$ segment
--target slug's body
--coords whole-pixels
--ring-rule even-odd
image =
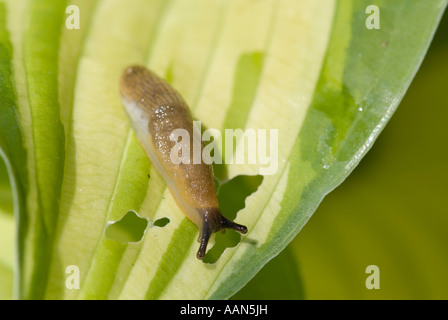
[[[190,146],[193,146],[194,129],[190,110],[178,92],[163,80],[142,66],[132,66],[124,70],[120,83],[120,90],[123,103],[130,118],[136,134],[152,163],[165,180],[169,189],[175,200],[186,216],[198,226],[200,234],[198,239],[200,246],[196,256],[200,259],[204,257],[209,239],[212,233],[228,227],[242,233],[247,233],[247,228],[229,220],[221,214],[216,193],[213,170],[212,166],[202,162],[197,164],[193,164],[193,147],[190,148],[190,163],[173,164],[170,157],[172,148],[176,145],[177,141],[172,141],[170,137],[175,129],[183,129],[189,132],[190,140]]]

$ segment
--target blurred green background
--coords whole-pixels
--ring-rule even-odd
[[[304,299],[448,299],[448,104],[447,100],[448,84],[448,15],[446,11],[432,44],[422,65],[398,109],[372,148],[346,181],[327,196],[309,221],[291,244],[278,257],[274,259],[245,287],[233,298]],[[380,289],[367,289],[365,283],[368,276],[365,269],[370,265],[378,266],[380,273]]]
[[[448,85],[448,15],[445,13],[430,49],[421,67],[397,111],[370,151],[344,183],[327,196],[308,223],[290,245],[277,257],[267,264],[255,278],[234,297],[241,299],[448,299],[448,210],[446,201],[448,197],[448,105],[446,95]],[[8,271],[11,266],[2,262],[10,258],[13,250],[9,245],[13,230],[8,234],[0,234],[0,299],[9,297],[12,286],[12,274]],[[0,223],[11,223],[12,200],[4,167],[0,162]],[[378,265],[380,272],[380,289],[368,290],[365,285],[368,265]]]

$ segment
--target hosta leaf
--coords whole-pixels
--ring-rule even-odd
[[[14,257],[13,253],[15,233],[13,211],[12,191],[9,185],[8,173],[4,162],[0,159],[0,242],[2,245],[2,250],[0,250],[0,300],[13,298],[13,277]]]
[[[448,299],[448,292],[445,285],[448,281],[448,253],[446,249],[448,217],[445,200],[446,192],[448,149],[439,147],[446,144],[448,133],[444,126],[448,112],[446,105],[446,86],[448,71],[447,53],[448,17],[446,11],[427,56],[393,118],[362,162],[342,185],[326,197],[304,229],[288,246],[300,262],[300,270],[308,299]],[[371,264],[378,266],[380,273],[380,290],[367,290],[365,283],[370,275],[364,271]],[[423,106],[431,106],[431,112],[421,113]]]
[[[422,1],[289,0],[277,1],[132,0],[20,1],[1,1],[2,86],[6,93],[2,98],[1,146],[15,180],[18,209],[19,243],[18,298],[157,299],[228,298],[242,287],[267,262],[287,245],[311,216],[324,195],[341,183],[371,146],[402,98],[426,51],[446,1],[434,0],[430,7]],[[260,173],[261,164],[216,166],[221,191],[239,179],[250,179],[239,185],[240,196],[219,196],[222,207],[235,208],[236,221],[247,226],[250,231],[241,238],[216,236],[217,247],[232,238],[217,255],[210,244],[210,256],[202,262],[196,259],[198,228],[183,215],[137,141],[121,104],[118,92],[118,79],[124,67],[137,63],[146,65],[168,81],[181,93],[204,128],[277,130],[278,142],[269,149],[274,170],[257,181],[247,177]],[[105,230],[131,212],[148,223],[140,241],[123,242],[109,235]],[[366,29],[366,7],[374,3],[381,9],[381,29]],[[74,4],[80,9],[80,29],[68,29],[66,7]],[[66,281],[74,265],[80,273],[80,289],[71,288]],[[244,150],[244,139],[239,139],[235,151]]]

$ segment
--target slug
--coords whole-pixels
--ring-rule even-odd
[[[223,216],[219,208],[214,179],[213,167],[209,164],[204,163],[203,159],[197,163],[193,163],[193,148],[190,147],[189,163],[174,164],[170,157],[171,151],[177,142],[172,140],[172,132],[176,129],[184,129],[189,133],[190,141],[190,146],[193,146],[194,129],[192,115],[186,103],[178,92],[162,79],[144,67],[140,66],[130,66],[124,70],[120,80],[120,88],[121,98],[137,137],[144,149],[151,162],[164,179],[175,201],[184,214],[198,227],[199,231],[197,258],[202,259],[205,254],[210,237],[213,233],[226,228],[235,230],[243,234],[247,233],[247,227],[231,221]],[[201,140],[201,151],[204,146]]]

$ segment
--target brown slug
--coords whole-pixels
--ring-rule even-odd
[[[198,162],[193,160],[193,148],[190,148],[189,163],[173,163],[170,156],[173,149],[177,142],[173,137],[173,131],[177,129],[185,129],[189,134],[191,147],[193,144],[194,130],[191,112],[180,94],[165,81],[144,67],[140,66],[130,66],[124,70],[120,82],[120,91],[122,100],[137,136],[151,162],[164,179],[174,199],[179,207],[188,218],[198,226],[199,230],[198,242],[200,242],[197,258],[202,259],[205,255],[208,242],[212,233],[228,228],[233,229],[243,234],[247,233],[247,227],[233,222],[223,216],[219,208],[212,165],[204,163],[203,158]],[[201,140],[201,150],[204,148]]]

